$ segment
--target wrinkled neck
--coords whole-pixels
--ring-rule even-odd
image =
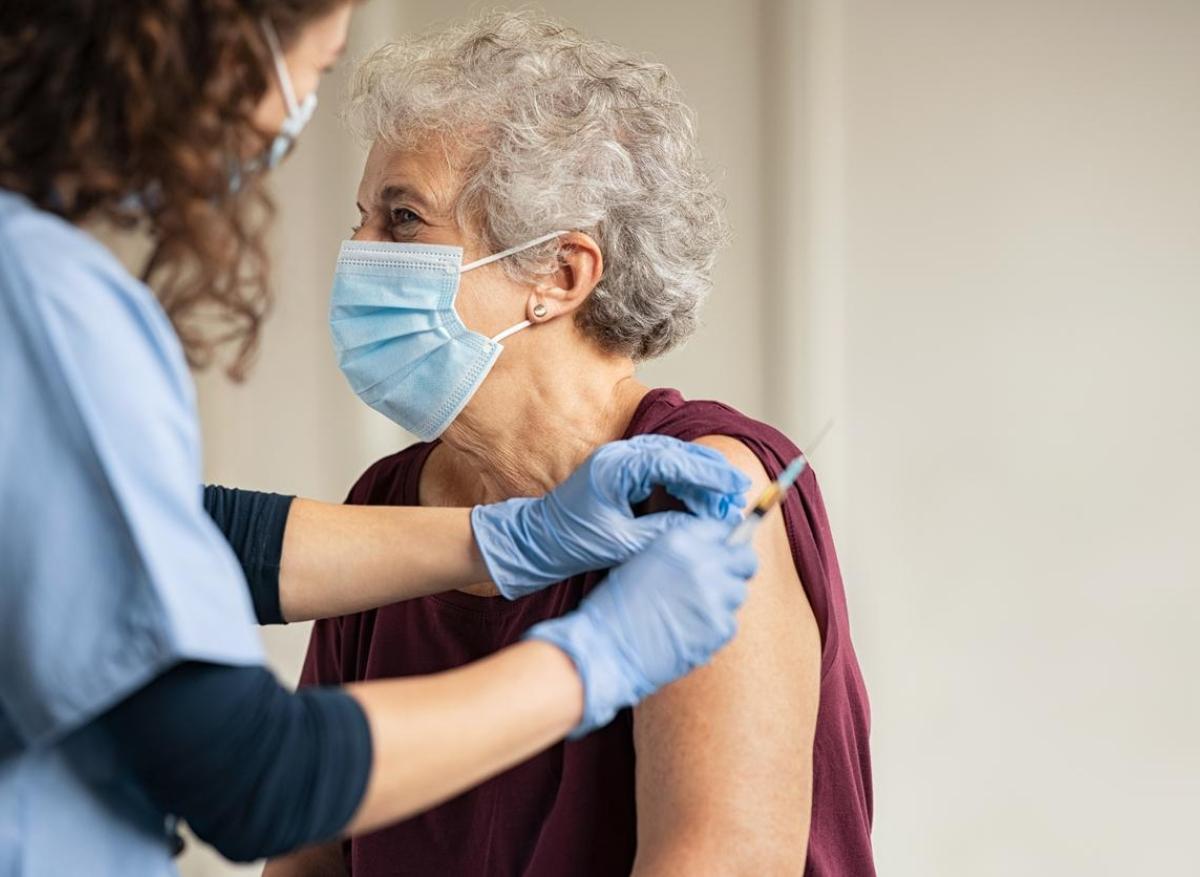
[[[490,502],[515,496],[538,496],[564,481],[599,445],[622,437],[647,388],[635,377],[633,364],[628,358],[605,355],[588,345],[571,356],[539,358],[537,363],[515,356],[507,363],[503,354],[479,392],[443,437],[456,482],[473,494],[469,502]],[[539,333],[523,332],[521,338]]]

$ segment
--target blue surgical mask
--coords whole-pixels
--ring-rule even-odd
[[[491,338],[467,329],[454,308],[461,274],[556,238],[565,232],[554,232],[463,266],[461,247],[404,243],[344,242],[337,261],[331,299],[330,329],[339,365],[358,398],[425,442],[441,435],[481,386],[502,351],[502,340],[532,325],[525,320]]]

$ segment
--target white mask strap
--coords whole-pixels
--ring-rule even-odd
[[[289,117],[296,115],[300,108],[295,93],[289,72],[286,67],[282,50],[275,29],[268,18],[264,17],[261,20],[261,28],[272,55],[276,73],[282,91]]]
[[[530,241],[469,263],[460,267],[460,273],[464,273],[507,257],[558,237],[568,232],[565,231],[557,231],[542,236]]]
[[[533,325],[532,322],[527,320],[515,325],[493,337],[491,341],[495,343],[501,342],[507,338]]]

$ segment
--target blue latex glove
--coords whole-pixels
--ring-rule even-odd
[[[692,519],[666,534],[638,556],[611,571],[607,579],[584,599],[576,612],[535,625],[524,636],[556,644],[574,661],[583,682],[585,699],[582,721],[570,736],[579,737],[610,722],[619,709],[630,706],[707,661],[736,632],[736,612],[746,598],[747,581],[757,569],[757,556],[748,544],[729,546],[724,543],[732,528],[728,522]]]
[[[504,596],[514,599],[586,571],[612,567],[636,554],[664,532],[693,515],[737,522],[750,480],[713,449],[663,436],[648,435],[606,444],[594,452],[563,484],[541,498],[518,498],[472,509],[471,519],[475,537],[493,581]],[[662,512],[635,518],[632,506],[647,499],[656,485],[662,486],[691,512]]]

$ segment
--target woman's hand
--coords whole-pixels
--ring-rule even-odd
[[[695,515],[726,521],[738,521],[749,480],[719,453],[708,448],[659,435],[646,435],[601,446],[561,485],[541,498],[518,498],[473,509],[471,517],[475,538],[494,584],[511,600],[583,572],[616,566],[634,556],[670,528]],[[655,486],[662,486],[693,514],[669,511],[635,518],[633,507],[648,498]]]

